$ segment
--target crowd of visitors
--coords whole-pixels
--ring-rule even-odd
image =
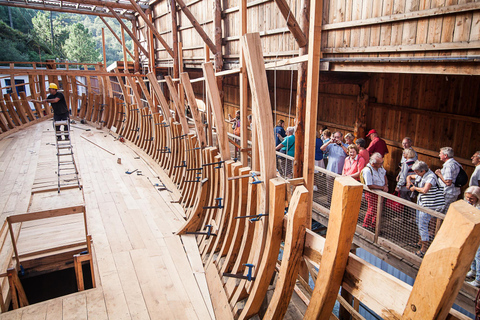
[[[464,192],[464,200],[480,209],[480,151],[475,152],[471,159],[475,169],[472,175],[468,178],[460,163],[454,159],[454,150],[450,147],[444,147],[439,150],[439,159],[443,163],[442,168],[432,171],[426,162],[418,160],[418,155],[413,147],[411,138],[405,137],[402,141],[403,152],[399,166],[400,170],[396,178],[395,192],[399,197],[409,201],[413,201],[421,206],[438,212],[447,213],[450,204],[459,198],[462,186],[469,184],[469,188]],[[385,154],[389,152],[386,143],[375,129],[370,130],[366,136],[371,140],[367,147],[365,139],[354,139],[354,134],[348,133],[344,136],[339,130],[332,133],[329,129],[325,128],[317,133],[315,148],[315,165],[339,175],[349,176],[363,183],[371,190],[380,190],[388,193],[389,187],[386,171],[383,167]],[[430,214],[416,209],[416,223],[418,230],[419,238],[418,242],[411,244],[418,248],[415,254],[420,257],[424,256],[432,239],[431,220],[436,221]],[[294,128],[290,127],[283,131],[283,120],[275,128],[276,149],[293,157],[294,153]],[[364,195],[367,206],[367,210],[363,222],[363,227],[372,231],[375,230],[377,213],[378,194],[366,191]],[[473,278],[470,284],[480,288],[480,247],[467,276]],[[334,176],[326,175],[326,187],[328,191],[333,189]],[[318,191],[318,187],[314,184],[314,192]]]

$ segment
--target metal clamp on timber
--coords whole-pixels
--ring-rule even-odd
[[[184,139],[187,135],[188,134],[183,134],[183,135],[172,137],[172,141],[174,139]]]
[[[204,166],[202,167],[213,165],[219,165],[213,168],[215,169],[219,169],[223,168],[221,166],[224,162],[223,160],[221,161],[210,163],[201,165]]]
[[[129,130],[139,132],[140,128],[138,127],[135,129],[131,129]]]
[[[230,177],[227,179],[228,181],[233,180],[248,178],[252,177],[252,176],[251,172],[250,174],[242,175],[238,176]],[[256,177],[262,176],[261,175],[260,173],[256,173]]]
[[[250,281],[255,280],[255,276],[254,278],[252,271],[254,267],[254,265],[252,264],[248,264],[242,264],[248,268],[248,270],[247,275],[239,274],[223,273],[223,276],[226,277],[230,277],[240,279],[244,279],[248,281]]]
[[[155,125],[159,125],[163,127],[167,127],[170,125],[165,122],[160,122],[162,123],[155,123]]]
[[[257,214],[259,215],[255,215],[239,216],[234,218],[236,219],[240,219],[245,218],[249,219],[250,222],[255,222],[260,220],[262,218],[260,217],[268,216],[268,214]]]
[[[170,148],[169,148],[165,146],[164,149],[159,149],[157,150],[161,153],[171,153],[171,152]]]
[[[255,172],[252,172],[251,174],[251,178],[252,177],[254,181],[251,182],[252,185],[253,183],[253,185],[262,183],[264,182],[258,179],[258,176],[261,176]]]
[[[134,173],[138,171],[138,169],[136,169],[132,171],[128,171],[128,169],[125,173],[130,175],[130,174]]]
[[[151,115],[149,114],[145,114],[147,115],[142,115],[142,117],[151,117]]]
[[[217,234],[213,233],[212,234],[212,230],[213,226],[211,225],[206,225],[207,229],[207,231],[205,232],[199,231],[201,232],[186,232],[186,234],[204,235],[206,235],[206,239],[207,239],[211,236],[217,236]]]
[[[174,166],[174,168],[182,168],[187,166],[186,163],[186,162],[184,159],[182,162],[182,165]]]
[[[150,137],[152,138],[143,139],[146,141],[154,141],[154,137]]]
[[[222,203],[223,198],[219,197],[220,198],[215,198],[215,199],[217,202],[217,206],[204,206],[203,209],[218,209],[216,208],[221,209],[225,207],[223,206]]]
[[[120,111],[116,113],[125,114],[125,112],[124,112]]]
[[[185,182],[193,182],[197,183],[200,182],[201,178],[201,176],[197,176],[196,178],[195,176],[195,180],[185,180]]]
[[[199,147],[195,147],[197,148],[187,149],[186,152],[198,150],[199,150],[203,149]]]
[[[201,171],[204,169],[201,167],[199,168],[194,168],[186,169],[186,171]]]

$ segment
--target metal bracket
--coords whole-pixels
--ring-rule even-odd
[[[224,199],[220,197],[219,198],[215,198],[215,199],[217,202],[217,206],[206,206],[202,208],[204,209],[217,209],[215,208],[221,209],[225,207],[222,204],[222,200]]]
[[[206,225],[207,229],[207,231],[205,232],[186,232],[186,234],[204,235],[206,235],[206,239],[207,239],[211,236],[217,236],[217,234],[211,232],[213,227],[212,225]]]
[[[185,139],[183,138],[187,136],[187,134],[184,134],[179,136],[173,137],[171,138],[173,139]]]
[[[164,149],[159,149],[157,150],[161,153],[171,153],[171,150],[167,147],[165,145]]]
[[[262,218],[260,217],[268,216],[268,214],[260,214],[256,215],[251,215],[235,217],[235,219],[249,218],[250,222],[255,222],[260,220]]]
[[[183,164],[178,166],[174,166],[174,168],[182,168],[187,166],[186,163],[186,162],[184,159],[182,162]]]
[[[223,273],[223,276],[227,277],[231,277],[239,279],[244,279],[248,281],[256,280],[252,273],[254,266],[253,264],[248,264],[248,263],[246,264],[242,264],[248,268],[248,271],[246,276],[242,274],[235,274],[227,273]]]

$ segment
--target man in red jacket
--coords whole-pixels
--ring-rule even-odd
[[[380,153],[383,157],[389,152],[387,148],[386,144],[384,140],[380,138],[376,130],[374,129],[373,129],[368,132],[367,137],[370,137],[371,141],[369,146],[368,146],[367,150],[369,153],[371,155],[376,152]]]

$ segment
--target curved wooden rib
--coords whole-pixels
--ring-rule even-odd
[[[198,107],[188,73],[184,72],[185,73],[181,73],[181,80],[187,99],[194,121],[197,135],[200,145],[199,147],[203,149],[207,145],[206,143],[205,128],[202,122],[201,116],[199,112]]]
[[[280,247],[282,233],[286,194],[286,181],[280,178],[270,179],[270,204],[268,222],[268,237],[266,243],[265,249],[260,262],[257,268],[256,278],[246,303],[240,315],[239,319],[247,319],[256,314],[259,310],[266,294],[268,287],[274,273],[277,259]]]
[[[306,211],[307,207],[308,191],[304,186],[297,186],[290,201],[287,219],[287,226],[283,256],[274,292],[269,304],[267,311],[263,318],[265,320],[283,319],[287,309],[295,284],[302,257],[305,238],[305,234],[307,219]],[[254,313],[254,305],[249,313]]]
[[[208,179],[203,179],[201,183],[194,207],[192,207],[191,212],[188,219],[180,229],[175,233],[178,235],[182,235],[188,232],[194,232],[199,230],[199,227],[204,215],[204,210],[203,208],[205,205],[209,188]]]

